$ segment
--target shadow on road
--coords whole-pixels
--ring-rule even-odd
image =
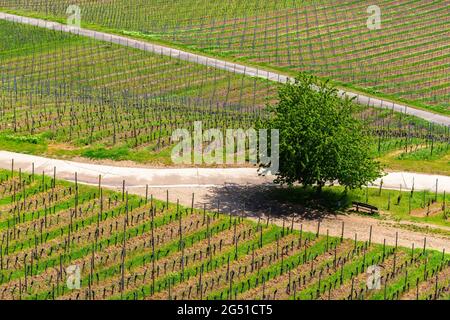
[[[330,204],[329,195],[323,195],[323,199],[317,200],[308,192],[309,196],[305,198],[305,192],[298,188],[291,188],[276,186],[269,184],[255,186],[251,185],[246,186],[240,185],[228,185],[218,188],[210,188],[205,196],[204,200],[208,209],[216,212],[219,206],[221,212],[227,214],[252,216],[253,217],[261,217],[269,215],[276,217],[286,217],[307,220],[321,220],[328,217],[337,215],[338,210],[343,204],[338,203],[332,208],[323,205],[324,200]],[[298,197],[298,201],[286,201],[286,195],[295,197],[297,192],[302,195]],[[334,195],[335,199],[340,195]]]

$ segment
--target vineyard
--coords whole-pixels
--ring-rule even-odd
[[[82,14],[82,23],[107,28],[126,35],[146,38],[151,41],[163,41],[210,54],[289,71],[305,71],[334,80],[338,84],[372,94],[389,97],[445,114],[450,114],[449,61],[450,48],[448,44],[449,29],[448,2],[441,0],[434,1],[402,0],[397,1],[385,0],[377,2],[381,12],[381,30],[370,30],[367,26],[367,20],[370,15],[367,11],[368,3],[362,0],[333,2],[328,0],[316,1],[239,1],[235,0],[221,1],[166,1],[160,0],[70,1],[1,0],[0,7],[25,13],[35,13],[41,16],[63,21],[67,16],[66,11],[69,5],[79,4]]]
[[[449,299],[450,255],[426,249],[426,239],[422,248],[403,248],[394,243],[374,244],[371,239],[351,240],[305,232],[300,228],[294,228],[294,220],[286,220],[283,226],[274,226],[266,216],[253,221],[221,212],[220,202],[212,212],[153,199],[151,195],[140,197],[129,195],[127,191],[115,192],[102,189],[101,176],[97,187],[68,183],[43,175],[1,170],[0,175],[0,299],[74,299],[100,300],[105,299],[167,299],[171,300],[190,299],[289,299],[293,300],[314,299],[324,300],[331,299]],[[373,265],[380,265],[381,281],[373,290],[367,280]],[[80,288],[67,288],[72,268],[80,270]]]
[[[276,87],[266,81],[235,74],[217,69],[119,46],[7,22],[0,22],[2,36],[7,38],[20,34],[21,38],[2,42],[0,66],[2,73],[0,112],[2,120],[0,131],[7,134],[7,139],[14,141],[16,135],[26,136],[32,141],[46,139],[79,147],[90,145],[117,147],[115,151],[120,151],[120,145],[126,145],[133,149],[139,149],[141,153],[158,152],[170,144],[170,133],[178,127],[189,128],[193,126],[194,121],[202,121],[204,127],[230,127],[246,128],[253,124],[261,109],[275,93]]]
[[[9,22],[1,21],[0,36],[5,39],[0,46],[1,93],[0,102],[0,144],[3,149],[59,157],[73,158],[78,156],[96,159],[131,160],[144,163],[170,164],[171,138],[172,132],[179,128],[193,128],[193,122],[202,120],[204,128],[249,128],[265,116],[264,105],[276,102],[277,94],[277,84],[271,82],[139,50],[77,36]],[[373,138],[373,153],[388,166],[402,170],[417,170],[419,163],[421,171],[448,174],[449,146],[449,129],[389,110],[381,110],[355,105],[355,116],[365,122],[369,133]]]
[[[0,300],[446,300],[450,300],[450,254],[448,248],[450,233],[450,126],[439,125],[450,113],[450,20],[448,0],[381,0],[373,4],[380,8],[380,28],[369,28],[369,2],[361,0],[330,1],[210,0],[0,0]],[[224,150],[222,162],[208,164],[204,153],[194,169],[188,163],[176,164],[171,155],[183,143],[201,144],[202,153],[229,139],[229,129],[242,129],[247,137],[242,144],[237,133],[233,138],[233,160],[243,153],[243,163],[229,164],[229,150]],[[23,20],[25,16],[64,23],[79,5],[84,33]],[[256,171],[252,151],[260,164],[264,151],[293,166],[279,166],[277,180]],[[342,102],[331,86],[360,94],[363,100]],[[317,75],[298,87],[283,86],[280,79]],[[279,129],[282,137],[260,137],[263,128]],[[259,132],[255,149],[251,150],[251,132]],[[212,137],[208,129],[217,129],[222,138]],[[194,134],[179,139],[179,129]],[[280,151],[275,151],[274,141],[281,141]],[[374,98],[388,99],[376,106]],[[222,151],[213,150],[216,161]],[[320,86],[329,78],[330,87]]]

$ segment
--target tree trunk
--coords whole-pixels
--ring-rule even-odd
[[[324,185],[325,184],[321,182],[317,184],[316,191],[318,195],[321,195],[322,194],[322,190]]]

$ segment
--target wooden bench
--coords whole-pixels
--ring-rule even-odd
[[[368,213],[371,215],[378,214],[379,210],[377,207],[367,204],[359,202],[352,202],[352,210],[356,211],[357,212],[363,212]]]

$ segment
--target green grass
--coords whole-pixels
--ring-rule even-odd
[[[348,190],[346,194],[344,188],[339,186],[325,187],[319,196],[314,189],[301,187],[281,188],[275,189],[271,191],[270,198],[284,203],[286,202],[301,205],[311,209],[320,209],[329,212],[343,212],[351,207],[352,201],[367,203],[377,207],[384,213],[377,218],[386,218],[398,221],[407,221],[433,224],[437,226],[450,226],[450,206],[449,204],[450,198],[446,195],[446,209],[447,219],[444,219],[444,212],[434,215],[426,216],[428,202],[434,202],[437,197],[437,204],[443,205],[444,195],[425,191],[417,191],[413,192],[411,197],[411,191],[381,190],[381,194],[379,188],[373,188]],[[412,216],[410,213],[417,209],[421,210],[425,213],[423,217]]]
[[[440,144],[432,147],[424,148],[408,153],[403,153],[396,158],[402,160],[414,160],[418,161],[423,160],[427,160],[427,161],[440,159],[444,156],[450,156],[449,144]]]
[[[47,149],[47,143],[39,137],[33,136],[18,136],[7,134],[0,134],[0,149],[8,151],[25,153],[26,154],[44,154]]]
[[[431,147],[425,148],[421,148],[415,151],[406,152],[405,148],[396,149],[395,147],[382,154],[378,159],[382,164],[391,170],[402,171],[416,172],[432,174],[446,175],[450,175],[450,152],[448,148],[448,144],[440,144],[432,148],[434,149],[431,152]]]

